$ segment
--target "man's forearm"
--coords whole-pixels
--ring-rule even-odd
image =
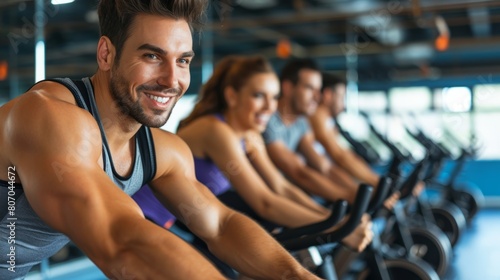
[[[223,223],[221,231],[221,235],[213,240],[206,240],[207,244],[211,251],[222,260],[243,274],[252,278],[259,279],[320,279],[304,269],[284,248],[283,248],[266,232],[254,222],[245,216],[235,213],[229,216]]]
[[[308,167],[304,167],[298,171],[292,174],[288,174],[292,180],[304,190],[309,193],[319,196],[329,201],[335,201],[339,199],[344,199],[351,203],[354,201],[355,191],[347,189],[333,182],[328,178],[316,171]]]
[[[116,248],[115,253],[109,255],[109,258],[100,256],[89,256],[110,279],[217,279],[225,279],[215,267],[211,264],[201,255],[185,242],[168,231],[157,226],[146,220],[136,220],[138,221],[126,220],[119,227],[127,230],[113,230],[116,234],[113,242]],[[196,270],[191,269],[194,262],[196,265]]]
[[[324,146],[327,153],[335,162],[338,165],[348,172],[350,175],[359,180],[370,185],[375,186],[378,184],[379,176],[371,170],[369,166],[359,158],[354,155],[351,151],[347,150],[331,145],[330,141],[335,141],[332,139],[321,139],[320,143]]]
[[[329,211],[328,210],[317,203],[307,194],[297,187],[293,186],[292,186],[285,188],[284,194],[287,198],[298,203],[307,208],[317,212],[324,215],[328,215]]]
[[[376,187],[380,179],[379,175],[374,172],[373,171],[366,162],[365,162],[351,151],[346,151],[347,155],[347,159],[344,164],[341,164],[342,167],[350,172],[353,176],[366,183],[375,187]]]

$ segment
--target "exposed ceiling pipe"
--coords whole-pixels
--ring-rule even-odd
[[[403,6],[400,4],[382,2],[379,0],[373,1],[357,0],[339,5],[334,2],[332,4],[332,8],[337,11],[343,9],[347,11],[353,10],[361,12],[365,12],[363,14],[352,18],[350,22],[358,27],[356,31],[360,36],[367,35],[377,40],[380,44],[388,46],[396,46],[402,43],[405,35],[404,31],[397,18],[397,15],[403,10]]]

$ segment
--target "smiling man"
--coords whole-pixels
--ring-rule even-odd
[[[338,199],[344,199],[350,202],[354,201],[358,186],[353,183],[347,186],[340,185],[335,174],[329,174],[332,167],[327,158],[317,153],[314,149],[314,135],[306,117],[313,114],[317,108],[322,82],[321,72],[314,60],[306,58],[288,60],[280,75],[281,89],[281,95],[278,102],[278,108],[271,118],[267,127],[263,134],[268,152],[275,165],[290,179],[309,193],[316,195],[330,201],[334,201]]]
[[[244,274],[256,279],[281,279],[286,276],[301,279],[318,279],[303,268],[254,222],[222,205],[209,190],[195,179],[192,156],[186,144],[176,136],[159,129],[168,119],[173,107],[189,86],[190,80],[189,64],[193,56],[191,27],[204,12],[205,1],[186,0],[178,1],[103,0],[98,4],[101,34],[97,47],[98,70],[92,77],[79,80],[61,79],[39,82],[23,95],[0,107],[0,168],[6,171],[0,174],[1,199],[8,200],[8,206],[2,201],[0,215],[0,279],[23,278],[32,266],[55,253],[71,239],[111,279],[223,279],[222,275],[197,252],[174,235],[144,219],[142,212],[130,197],[147,182],[163,204],[206,243],[213,253]],[[16,243],[8,244],[13,231]],[[15,230],[8,227],[14,217]],[[14,257],[7,255],[8,250],[13,251]]]

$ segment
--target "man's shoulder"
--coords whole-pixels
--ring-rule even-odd
[[[272,129],[277,129],[281,127],[284,127],[284,124],[278,112],[274,112],[276,113],[272,114],[268,122],[267,129],[271,128]]]
[[[5,117],[1,119],[23,119],[34,120],[39,119],[46,120],[52,118],[56,118],[53,121],[61,120],[59,121],[70,120],[74,121],[78,118],[88,119],[89,115],[82,109],[76,105],[75,99],[68,88],[63,85],[56,82],[48,81],[44,81],[36,84],[26,92],[10,101],[0,108],[1,114]]]
[[[192,157],[191,151],[185,141],[177,135],[159,128],[151,128],[153,138],[157,170],[157,176],[168,174],[172,174],[181,171],[186,168],[189,168]]]
[[[32,158],[61,158],[71,153],[85,145],[85,149],[89,148],[88,152],[89,158],[102,152],[100,133],[97,123],[89,112],[80,108],[70,101],[52,95],[50,89],[54,86],[38,84],[24,94],[8,103],[6,108],[0,112],[1,119],[0,128],[4,133],[0,133],[2,149],[13,152],[6,155],[12,162],[16,157],[19,161],[20,150],[26,153],[33,153]],[[90,143],[99,145],[86,145]]]
[[[171,132],[168,131],[160,128],[151,128],[153,127],[149,128],[151,131],[152,136],[154,141],[160,143],[168,143],[174,141],[175,141],[176,138],[180,138],[179,137]]]
[[[278,141],[284,137],[286,133],[286,127],[278,113],[277,112],[273,114],[268,123],[265,130],[262,134],[262,136],[266,144],[270,144],[276,141]]]
[[[66,78],[62,79],[54,79],[41,81],[32,86],[27,92],[22,95],[29,95],[35,93],[40,96],[43,96],[53,101],[60,101],[68,103],[73,105],[77,105],[75,99],[71,91],[67,85],[71,80]]]
[[[70,99],[64,96],[64,86],[53,83],[47,84],[44,82],[36,85],[27,92],[7,104],[4,112],[1,112],[5,124],[9,123],[10,135],[18,135],[32,139],[36,139],[67,135],[71,134],[73,138],[98,131],[97,123],[88,111],[80,108]]]
[[[75,99],[69,89],[62,84],[52,81],[43,81],[36,84],[26,92],[9,102],[9,115],[13,115],[24,116],[28,118],[39,117],[54,117],[58,120],[64,121],[64,119],[74,121],[79,118],[87,119],[90,115],[84,110],[77,106]]]
[[[158,128],[150,128],[152,135],[155,148],[157,154],[161,154],[161,153],[177,151],[182,152],[186,149],[187,145],[184,140],[177,135],[171,132]]]

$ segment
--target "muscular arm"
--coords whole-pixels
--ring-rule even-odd
[[[156,146],[163,150],[158,153],[158,159],[169,158],[170,162],[158,163],[159,170],[166,170],[150,184],[159,199],[195,234],[204,240],[210,249],[216,256],[242,273],[256,279],[283,279],[283,277],[299,277],[296,279],[318,279],[300,266],[282,247],[261,228],[248,218],[229,209],[219,202],[209,190],[195,179],[192,157],[188,148],[182,141],[176,138],[162,143],[157,141],[158,137],[155,136]],[[176,151],[163,149],[160,147],[176,147]]]
[[[12,109],[6,120],[7,125],[4,132],[10,137],[5,146],[22,182],[25,194],[32,207],[41,219],[56,230],[65,234],[83,250],[88,256],[110,279],[224,279],[208,262],[189,246],[173,235],[145,220],[140,210],[133,200],[111,182],[98,163],[101,155],[102,146],[99,130],[93,118],[86,112],[69,103],[35,93],[26,93]],[[197,263],[197,272],[193,272],[191,262]]]
[[[349,151],[341,147],[336,141],[337,137],[334,130],[327,125],[327,121],[329,117],[328,113],[323,110],[318,109],[317,111],[309,120],[315,136],[318,141],[325,149],[328,155],[340,166],[348,172],[354,177],[364,182],[373,186],[377,185],[379,180],[379,176],[371,170],[369,166]]]
[[[314,135],[311,131],[304,135],[299,144],[298,150],[306,159],[308,165],[312,167],[335,183],[347,188],[353,192],[357,192],[358,186],[350,175],[345,172],[337,166],[333,165],[330,160],[326,158],[326,156],[320,154],[315,150],[314,146],[315,140]]]
[[[294,153],[287,148],[283,142],[276,141],[266,145],[267,150],[270,157],[274,164],[290,179],[307,192],[320,196],[330,201],[334,201],[340,199],[344,199],[352,203],[354,201],[355,193],[332,182],[326,177],[317,171],[309,167]]]
[[[311,130],[302,137],[299,143],[298,148],[298,152],[303,155],[308,165],[317,171],[324,175],[327,175],[329,170],[332,165],[330,161],[324,156],[319,154],[314,148],[314,144],[315,140],[314,135]]]
[[[330,211],[314,201],[314,200],[301,189],[287,180],[284,182],[287,187],[283,188],[283,195],[289,199],[321,214],[325,215],[330,213]]]

